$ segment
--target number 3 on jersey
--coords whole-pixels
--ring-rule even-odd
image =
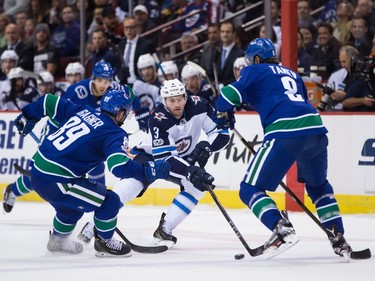
[[[63,150],[76,140],[81,137],[89,133],[91,131],[90,130],[86,124],[79,118],[75,116],[74,116],[65,123],[64,126],[59,129],[59,130],[47,137],[59,151]]]
[[[293,78],[287,76],[283,76],[281,79],[281,81],[285,90],[284,94],[286,94],[290,100],[295,101],[304,101],[303,97],[299,94],[297,94],[298,88],[296,82]]]

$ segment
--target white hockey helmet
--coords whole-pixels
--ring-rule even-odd
[[[183,68],[181,72],[181,77],[182,79],[186,79],[195,76],[201,76],[201,74],[197,69],[190,65],[186,64]]]
[[[18,57],[17,53],[13,50],[5,50],[1,55],[0,59],[3,60],[15,60],[16,65],[18,62],[19,57]]]
[[[158,76],[164,78],[164,75],[165,74],[166,75],[172,74],[173,76],[173,78],[178,78],[179,73],[177,65],[174,61],[170,60],[169,61],[165,61],[161,63],[161,68],[158,69]],[[163,75],[163,72],[165,73]],[[163,71],[162,70],[160,69],[163,69]]]
[[[184,95],[186,99],[187,97],[186,91],[185,87],[181,81],[176,78],[175,79],[169,80],[165,80],[162,85],[160,90],[160,94],[162,98],[162,101],[165,105],[165,98],[182,95]]]
[[[138,57],[137,67],[139,70],[144,68],[152,66],[156,69],[156,64],[155,60],[151,54],[147,53],[148,54],[144,54]]]
[[[233,66],[235,68],[242,68],[248,65],[248,64],[245,57],[239,57],[234,61]]]
[[[19,67],[15,67],[13,68],[9,71],[8,76],[7,74],[8,79],[19,78],[24,78],[23,76],[23,72],[24,72],[23,68]]]
[[[38,78],[38,84],[47,83],[52,83],[53,85],[54,81],[54,78],[52,74],[48,71],[43,71],[39,73],[39,77],[40,76],[42,80],[39,80]]]
[[[81,78],[83,79],[84,78],[84,74],[85,70],[82,64],[78,62],[72,62],[68,64],[65,70],[65,74],[66,76],[70,74],[74,74],[78,73],[81,74]]]

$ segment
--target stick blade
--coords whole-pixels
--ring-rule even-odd
[[[371,252],[369,248],[359,251],[352,251],[350,255],[351,260],[352,259],[359,260],[364,259],[368,259],[372,257]]]

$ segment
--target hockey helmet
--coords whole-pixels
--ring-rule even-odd
[[[170,60],[168,61],[166,61],[162,62],[160,67],[158,70],[158,76],[165,78],[162,76],[167,75],[173,75],[173,78],[178,78],[179,73],[177,65],[174,61]],[[162,73],[164,72],[164,74]]]
[[[85,70],[81,63],[77,62],[72,62],[68,64],[65,70],[65,75],[74,74],[78,73],[82,75],[80,76],[83,78]]]
[[[185,87],[181,81],[175,78],[176,79],[168,80],[164,81],[162,85],[160,90],[160,94],[162,98],[163,103],[165,103],[165,100],[166,98],[175,96],[184,95],[186,99],[187,96]]]
[[[17,54],[14,50],[5,50],[1,55],[0,59],[2,60],[0,61],[4,60],[15,60],[16,65],[17,64],[19,57]]]
[[[102,78],[110,80],[114,79],[113,78],[113,70],[110,64],[106,62],[102,61],[100,61],[95,64],[93,69],[92,78]]]
[[[137,64],[138,69],[140,69],[152,66],[155,68],[156,68],[156,64],[155,60],[151,54],[148,53],[140,56],[139,57]]]
[[[201,73],[195,68],[193,66],[186,64],[183,68],[181,72],[181,77],[182,79],[186,79],[195,76],[200,76]]]
[[[126,116],[131,112],[132,108],[132,104],[130,99],[126,92],[122,90],[118,90],[110,89],[105,93],[101,99],[101,106],[100,104],[101,111],[105,111],[114,115],[118,115],[116,114],[120,111],[123,110],[125,111],[125,116]]]
[[[54,78],[50,72],[48,71],[43,71],[39,73],[39,75],[41,79],[38,79],[38,84],[47,83],[52,83],[53,85],[54,81]]]
[[[249,64],[253,64],[255,56],[258,56],[262,62],[268,59],[272,58],[276,58],[276,53],[275,48],[271,40],[267,38],[256,38],[250,42],[245,52],[245,56],[248,63]]]
[[[12,68],[9,72],[7,76],[9,78],[7,79],[20,78],[24,78],[23,73],[24,72],[23,68],[19,67],[14,67],[16,68]]]

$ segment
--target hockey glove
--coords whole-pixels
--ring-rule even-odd
[[[213,188],[212,184],[214,180],[213,176],[208,173],[203,169],[200,168],[196,166],[189,166],[187,169],[186,174],[186,178],[192,183],[194,187],[201,191],[206,191],[206,185],[212,185],[212,189]]]
[[[209,143],[206,141],[202,141],[197,144],[195,148],[190,155],[188,155],[186,159],[189,164],[194,165],[196,161],[202,169],[203,168],[204,168],[207,163],[208,160],[212,153],[211,147]]]
[[[161,160],[157,160],[153,162],[151,161],[147,162],[144,167],[144,172],[147,179],[149,183],[151,183],[156,180],[159,179],[166,179],[169,177],[170,169],[170,165],[167,161]]]
[[[21,135],[25,136],[32,131],[36,124],[39,120],[33,119],[27,120],[22,113],[19,115],[18,115],[14,122],[15,122],[15,126],[16,126],[18,131]]]
[[[220,129],[233,129],[236,121],[235,118],[234,113],[233,111],[230,111],[226,112],[218,112],[216,117],[215,122],[217,124],[217,128]]]
[[[149,107],[141,107],[139,110],[135,111],[135,118],[138,122],[139,126],[139,129],[147,133],[148,131],[148,121],[150,117]]]

